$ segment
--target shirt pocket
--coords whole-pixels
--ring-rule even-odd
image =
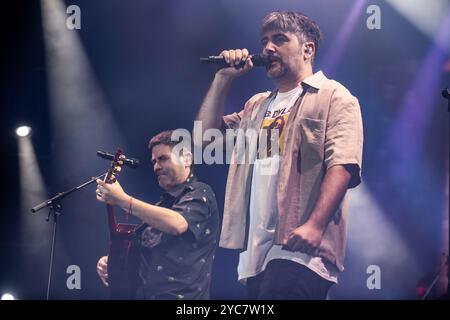
[[[307,170],[319,164],[322,164],[324,160],[325,126],[326,125],[325,120],[305,118],[300,118],[298,123],[299,127],[300,141],[299,160],[301,161],[301,166],[303,170]]]

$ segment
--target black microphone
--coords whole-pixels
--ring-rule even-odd
[[[124,165],[129,166],[127,167],[135,168],[139,166],[140,165],[140,161],[138,159],[128,158],[124,158],[120,160],[123,161]],[[110,160],[114,160],[115,156],[112,154],[102,151],[97,151],[97,155],[102,158]]]
[[[448,88],[444,88],[442,91],[442,96],[448,100],[450,100],[450,89]]]
[[[218,66],[219,68],[223,68],[230,67],[230,63],[229,65],[225,60],[223,56],[208,56],[210,57],[206,57],[200,58],[200,63],[205,64],[214,64]],[[265,67],[271,63],[272,61],[268,55],[258,54],[252,54],[254,55],[250,55],[250,57],[252,61],[254,66],[258,66]],[[242,61],[241,62],[236,68],[240,68],[244,66],[246,62]]]

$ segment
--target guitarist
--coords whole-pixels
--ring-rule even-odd
[[[155,205],[144,202],[126,193],[118,182],[109,184],[97,179],[96,197],[99,201],[122,208],[126,214],[134,215],[144,223],[144,228],[140,227],[137,235],[138,243],[138,286],[135,299],[209,299],[212,264],[219,237],[219,216],[215,196],[209,185],[198,181],[192,172],[193,160],[192,154],[184,149],[180,156],[172,152],[172,148],[179,142],[171,140],[172,131],[165,131],[151,138],[149,143],[152,165],[160,186],[165,192],[161,197],[161,201]],[[107,270],[108,256],[102,256],[97,263],[97,272],[103,283],[108,286],[108,277]]]

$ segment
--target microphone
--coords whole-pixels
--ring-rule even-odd
[[[140,161],[137,159],[129,158],[125,158],[120,160],[128,167],[134,168],[138,167],[140,165]],[[102,151],[97,151],[97,155],[102,158],[109,160],[114,160],[115,156],[112,154]]]
[[[450,88],[444,88],[442,91],[442,96],[448,100],[450,100]]]
[[[205,64],[216,64],[219,68],[223,68],[230,67],[230,66],[225,60],[223,56],[211,56],[207,57],[204,57],[200,58],[200,63]],[[258,66],[265,67],[271,63],[272,62],[270,58],[270,56],[261,54],[254,54],[249,56],[250,57],[252,61],[254,66]],[[241,62],[236,68],[240,68],[244,66],[246,62],[242,61]]]
[[[448,104],[448,110],[450,113],[450,88],[444,88],[442,91],[442,95],[446,100],[447,98]]]

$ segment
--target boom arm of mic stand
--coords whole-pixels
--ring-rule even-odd
[[[30,209],[34,213],[44,208],[49,207],[73,192],[74,192],[94,182],[98,179],[106,175],[106,173],[102,173],[104,174],[99,175],[80,185],[76,187],[66,191],[59,193],[55,196],[49,199],[48,199]]]

